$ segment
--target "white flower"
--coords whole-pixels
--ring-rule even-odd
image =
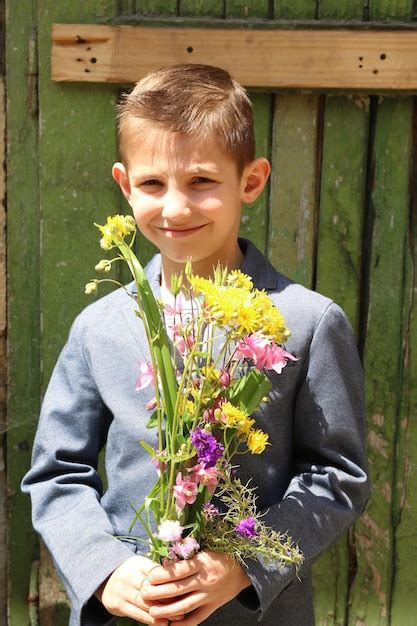
[[[166,520],[161,523],[158,527],[158,538],[164,541],[175,542],[181,540],[183,528],[178,521],[170,520]]]

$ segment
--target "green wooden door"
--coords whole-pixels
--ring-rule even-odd
[[[334,299],[345,309],[356,332],[366,372],[369,458],[374,490],[369,506],[357,525],[322,557],[315,567],[315,602],[318,625],[413,626],[417,620],[414,566],[417,549],[415,526],[417,491],[417,416],[416,239],[416,102],[411,95],[382,96],[258,91],[251,94],[254,103],[258,153],[270,156],[273,169],[269,188],[255,205],[244,209],[241,233],[254,241],[280,271]],[[10,625],[23,626],[36,623],[36,593],[40,589],[40,626],[67,624],[67,604],[45,549],[40,552],[40,570],[36,566],[39,550],[30,525],[29,500],[18,492],[20,480],[30,463],[30,448],[42,394],[73,317],[88,303],[82,289],[99,257],[93,224],[112,212],[129,210],[109,174],[117,154],[114,123],[114,105],[123,86],[92,84],[56,84],[50,80],[50,31],[52,22],[165,24],[188,23],[232,22],[247,26],[274,19],[277,28],[291,20],[311,20],[312,26],[331,20],[413,22],[413,0],[274,0],[87,0],[78,3],[61,0],[7,0],[8,210],[9,401],[8,464],[10,495]],[[143,259],[149,258],[153,249],[142,241]]]

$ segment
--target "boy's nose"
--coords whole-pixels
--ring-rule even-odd
[[[162,215],[165,219],[176,220],[181,220],[190,216],[192,212],[189,200],[186,195],[179,193],[170,193],[165,195],[162,211]]]

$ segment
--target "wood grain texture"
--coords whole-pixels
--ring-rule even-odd
[[[413,21],[414,4],[413,0],[369,0],[369,19],[374,20],[397,21]]]
[[[416,299],[417,293],[417,274],[416,269],[417,247],[417,164],[415,151],[411,176],[412,196],[406,240],[406,247],[402,344],[401,352],[403,373],[401,390],[402,394],[398,433],[398,449],[395,473],[395,488],[393,501],[394,513],[393,517],[394,531],[395,559],[391,616],[391,626],[414,626],[415,618],[417,614],[417,585],[415,573],[415,566],[417,558],[416,516],[417,506],[417,467],[415,461],[417,457],[417,307]],[[417,106],[414,102],[413,138],[415,143],[417,138]],[[414,152],[417,147],[414,142]]]
[[[369,104],[367,99],[354,99],[340,96],[327,98],[323,128],[323,143],[317,259],[317,276],[315,288],[338,303],[347,314],[354,329],[358,331],[361,278],[362,225],[365,193]],[[349,560],[349,541],[347,535],[325,553],[316,566],[314,572],[315,605],[318,624],[331,624],[344,625],[347,608]]]
[[[405,237],[408,221],[412,104],[411,99],[387,99],[381,101],[378,106],[374,151],[375,155],[375,175],[372,187],[372,203],[370,208],[374,213],[374,221],[370,273],[368,316],[366,322],[367,332],[364,358],[368,420],[368,455],[373,486],[373,494],[367,510],[356,524],[355,538],[358,569],[350,595],[349,626],[356,626],[360,623],[384,626],[390,623],[391,588],[393,572],[393,559],[392,496],[394,485],[399,410],[400,406],[401,344],[401,322],[403,315],[403,296]]]
[[[337,302],[345,311],[354,329],[358,332],[359,312],[362,233],[366,176],[366,165],[368,141],[369,99],[365,98],[338,97],[328,96],[325,109],[323,147],[317,263],[317,276],[316,289]]]
[[[177,16],[177,0],[136,0],[136,13],[143,15],[150,16],[171,16]]]
[[[205,0],[180,0],[180,11],[179,13],[181,17],[202,17],[202,16],[223,18],[224,14],[224,0],[213,0],[209,3]]]
[[[345,20],[362,20],[364,12],[364,6],[365,4],[364,0],[340,0],[336,2],[333,0],[321,0],[317,3],[319,7],[318,12],[318,18]]]
[[[417,32],[403,31],[375,31],[283,30],[275,31],[211,29],[161,28],[138,26],[104,26],[80,24],[55,24],[53,28],[52,77],[54,81],[74,81],[132,83],[148,72],[165,65],[184,62],[207,63],[224,67],[241,83],[251,87],[331,89],[365,89],[370,92],[381,90],[417,90]]]
[[[8,159],[7,198],[8,208],[7,233],[8,277],[8,378],[8,456],[7,461],[9,497],[9,598],[10,626],[28,626],[29,618],[27,601],[31,563],[36,553],[36,539],[30,523],[30,500],[20,492],[20,480],[30,466],[31,444],[39,412],[40,396],[40,366],[39,243],[40,221],[38,190],[38,127],[36,85],[36,39],[34,35],[37,23],[36,2],[17,3],[9,0],[6,6],[6,80],[8,111],[7,124]]]
[[[243,18],[260,17],[268,17],[269,7],[269,0],[225,0],[225,17]]]
[[[273,265],[281,272],[307,287],[312,288],[314,253],[314,225],[316,178],[317,173],[316,162],[318,118],[318,95],[281,94],[276,96],[274,115],[272,151],[271,202],[269,232],[268,256]]]
[[[274,18],[293,19],[313,19],[316,17],[317,9],[317,0],[274,0]]]
[[[40,41],[40,103],[43,113],[43,123],[40,134],[40,157],[42,164],[40,188],[43,219],[41,272],[47,277],[42,289],[43,341],[43,386],[47,383],[51,370],[73,318],[90,300],[83,294],[83,284],[95,276],[94,267],[101,254],[98,245],[98,233],[93,224],[100,221],[113,212],[119,197],[119,189],[111,179],[111,168],[117,154],[114,127],[114,105],[118,94],[115,86],[103,85],[90,85],[87,90],[81,85],[58,85],[49,79],[49,50],[48,39],[45,35]],[[50,32],[51,22],[58,15],[62,19],[81,18],[93,20],[95,1],[85,2],[82,9],[76,4],[70,5],[64,0],[47,4],[45,0],[41,17],[42,33]],[[107,0],[105,8],[109,16],[116,11],[116,0]],[[56,302],[67,302],[66,306],[56,309]]]

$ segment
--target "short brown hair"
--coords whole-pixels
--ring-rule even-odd
[[[127,167],[131,140],[137,140],[137,131],[132,133],[129,123],[132,119],[143,120],[145,130],[148,122],[163,129],[188,135],[204,140],[210,135],[216,138],[221,148],[235,161],[239,174],[255,156],[255,147],[252,106],[245,89],[223,69],[213,66],[197,64],[181,64],[166,67],[147,75],[137,83],[131,92],[123,95],[121,101],[117,106],[118,132],[120,158]]]

